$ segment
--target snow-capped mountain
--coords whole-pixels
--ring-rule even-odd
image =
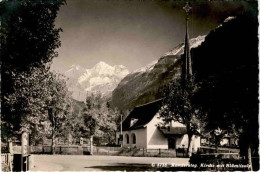
[[[112,92],[117,85],[121,80],[123,78],[129,73],[128,69],[124,66],[123,65],[119,65],[111,66],[102,61],[98,63],[92,68],[90,69],[85,69],[79,65],[72,65],[69,70],[67,70],[64,74],[68,79],[67,83],[69,88],[69,89],[72,93],[73,98],[81,101],[85,99],[87,94],[96,94],[100,93],[101,95],[105,97],[111,95]]]
[[[85,72],[85,69],[82,67],[78,65],[74,64],[71,66],[70,66],[69,70],[68,70],[63,74],[71,81],[72,79],[75,83],[79,77]]]

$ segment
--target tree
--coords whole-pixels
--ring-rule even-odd
[[[10,116],[15,120],[11,123],[6,124],[4,127],[7,125],[14,130],[18,134],[22,132],[22,131],[26,131],[30,133],[32,143],[36,143],[45,136],[52,135],[53,144],[55,136],[61,135],[62,131],[63,121],[65,120],[68,113],[71,113],[71,108],[69,95],[66,87],[65,80],[61,79],[61,75],[51,72],[46,69],[38,68],[32,68],[30,74],[25,72],[17,74],[13,73],[14,85],[14,92],[6,97],[5,106],[10,108]]]
[[[229,129],[238,135],[239,139],[239,145],[241,156],[247,156],[249,162],[251,153],[247,153],[252,151],[252,156],[259,157],[259,126],[258,122],[259,110],[259,101],[258,97],[259,93],[259,50],[258,28],[259,24],[258,22],[257,3],[251,3],[248,9],[231,21],[222,23],[222,27],[217,28],[209,33],[202,45],[192,50],[193,64],[193,68],[196,74],[196,79],[202,83],[198,98],[195,102],[200,105],[205,113],[208,117],[209,126],[215,126],[220,128],[223,130]],[[254,170],[257,171],[259,168],[259,164],[257,160]]]
[[[102,99],[101,95],[94,95],[92,94],[86,98],[85,108],[82,111],[82,118],[84,123],[85,131],[85,135],[86,135],[92,139],[95,135],[95,138],[104,143],[105,142],[110,143],[112,142],[112,138],[114,138],[117,127],[116,122],[117,117],[118,119],[118,113],[111,109],[108,103],[103,100]]]
[[[179,122],[185,125],[187,130],[188,140],[188,155],[191,156],[191,146],[192,137],[193,135],[198,133],[201,124],[199,118],[201,116],[201,112],[198,107],[194,105],[193,100],[194,97],[199,87],[198,84],[194,83],[193,79],[187,80],[185,84],[185,85],[181,82],[183,81],[179,79],[169,85],[168,89],[165,90],[165,97],[163,101],[163,106],[160,112],[160,116],[166,124],[171,122],[172,120],[175,121]]]
[[[98,136],[102,137],[106,134],[106,137],[110,137],[112,132],[116,130],[116,123],[117,113],[111,109],[108,103],[103,101],[100,95],[94,96],[93,94],[91,97],[87,97],[86,102],[86,107],[83,116],[86,126],[88,126],[90,135],[94,134]]]
[[[57,52],[54,50],[60,46],[59,36],[60,28],[55,28],[54,24],[57,13],[61,5],[65,4],[65,0],[47,1],[41,0],[37,1],[25,0],[21,1],[13,0],[7,0],[0,2],[1,24],[1,82],[2,104],[2,113],[1,120],[3,125],[2,130],[6,137],[10,137],[19,131],[21,127],[25,125],[25,123],[19,123],[27,117],[24,117],[32,111],[29,109],[18,110],[19,108],[23,108],[23,105],[28,103],[37,105],[41,101],[35,98],[35,95],[31,95],[29,85],[25,85],[26,87],[22,88],[24,85],[26,80],[30,81],[31,86],[34,86],[38,84],[34,75],[38,75],[34,68],[42,68],[41,71],[49,70],[48,63],[55,57],[57,57]],[[32,96],[26,100],[26,96],[20,96],[20,99],[9,100],[10,96],[18,94],[19,90]],[[12,107],[10,100],[15,104],[15,111]],[[27,119],[28,122],[34,119]],[[44,78],[45,74],[40,76]],[[27,102],[23,101],[24,98]],[[34,80],[37,83],[33,83]]]
[[[70,113],[66,116],[66,120],[63,122],[65,129],[63,130],[67,132],[66,133],[67,135],[71,135],[72,137],[73,138],[88,137],[86,129],[84,125],[83,119],[81,114],[83,109],[85,105],[84,102],[76,101],[78,100],[71,99],[72,107],[72,112]]]
[[[46,106],[48,113],[48,120],[49,120],[51,124],[52,146],[52,153],[54,153],[55,142],[55,138],[59,136],[64,136],[66,133],[66,127],[64,126],[66,119],[67,121],[67,116],[72,113],[72,106],[71,101],[66,84],[65,80],[60,77],[63,77],[59,74],[51,73],[51,76],[48,78],[46,87],[48,90],[46,97]]]
[[[205,126],[204,130],[213,134],[216,129],[220,129],[224,132],[219,136],[218,142],[215,143],[216,149],[217,151],[217,146],[225,134],[231,134],[239,140],[240,156],[247,156],[248,164],[250,164],[252,169],[252,162],[251,153],[255,156],[259,153],[257,151],[259,146],[258,135],[255,133],[258,133],[257,107],[256,104],[257,101],[255,95],[257,93],[257,89],[253,84],[243,83],[240,76],[236,76],[236,70],[233,70],[232,73],[227,74],[221,78],[215,76],[201,82],[202,83],[201,87],[202,87],[198,93],[195,102],[200,105],[205,113],[204,120]],[[239,70],[246,70],[243,68],[239,68]],[[228,80],[225,78],[226,76]],[[259,167],[255,167],[256,169]]]
[[[12,72],[12,77],[14,81],[13,84],[13,90],[12,94],[4,96],[3,106],[9,109],[8,117],[6,113],[3,119],[4,119],[6,123],[3,127],[12,134],[18,134],[22,131],[34,131],[34,137],[30,140],[33,142],[37,139],[40,133],[36,131],[43,131],[43,123],[46,119],[44,115],[42,115],[46,113],[44,108],[45,104],[44,100],[47,93],[47,89],[44,84],[48,77],[47,73],[45,71],[38,68],[34,68],[36,69],[31,69],[33,74],[29,74],[26,72],[16,73]]]
[[[52,59],[58,55],[55,49],[60,46],[59,33],[61,31],[61,28],[55,28],[55,20],[60,6],[64,4],[66,0],[52,0],[48,1],[40,0],[36,1],[26,0],[21,1],[13,0],[8,0],[1,2],[1,11],[2,15],[1,20],[2,27],[1,28],[1,49],[2,61],[4,66],[2,66],[5,70],[9,69],[11,71],[14,69],[21,71],[28,70],[32,67],[42,67],[46,64],[52,61]]]

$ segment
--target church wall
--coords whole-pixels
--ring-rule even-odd
[[[146,132],[147,134],[146,130],[148,129],[144,128],[139,129],[127,131],[123,131],[123,146],[128,147],[146,148],[147,148],[147,141],[146,137],[147,139]],[[132,134],[135,134],[136,138],[136,144],[133,144],[133,139]],[[125,136],[126,136],[127,133],[129,137],[129,144],[127,144],[127,141]]]
[[[158,118],[159,114],[156,114],[153,119],[149,122],[145,128],[127,131],[123,131],[123,146],[126,147],[133,147],[149,149],[168,149],[168,138],[157,128],[157,124],[161,122],[162,122],[162,120]],[[186,133],[185,135],[177,136],[175,137],[176,143],[175,142],[176,148],[176,149],[181,148],[183,148],[183,144],[185,149],[186,148],[188,147],[188,136]],[[198,136],[193,136],[192,140],[191,145],[194,151],[198,151],[197,150],[200,146],[200,137]],[[182,124],[174,122],[171,125],[180,127],[184,125]],[[136,144],[133,144],[133,139],[132,134],[135,134],[136,138]],[[129,143],[127,143],[126,136],[127,133],[129,137]]]
[[[159,124],[157,123],[162,122],[161,119],[156,118],[159,116],[157,113],[147,126],[147,148],[150,149],[168,149],[168,140],[163,134],[157,127],[156,124]]]

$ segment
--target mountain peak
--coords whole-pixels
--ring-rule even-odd
[[[131,73],[142,73],[151,71],[154,67],[158,61],[159,60],[155,60],[153,61],[147,65],[141,68],[135,70]],[[194,48],[199,46],[205,39],[206,35],[201,36],[199,35],[198,37],[190,39],[189,41],[190,45],[190,48]],[[184,44],[182,43],[177,46],[172,50],[167,52],[164,56],[173,55],[179,55],[183,53],[184,51]]]
[[[89,69],[90,71],[91,69],[91,73],[96,73],[100,75],[112,75],[114,72],[113,73],[114,69],[114,68],[106,63],[102,61],[98,62],[96,65],[95,64],[93,68]]]
[[[94,65],[97,66],[111,66],[109,65],[103,61],[101,61],[96,64]]]
[[[236,18],[235,16],[231,16],[227,17],[224,21],[224,22],[228,22]]]
[[[100,61],[91,68],[89,69],[85,69],[83,68],[79,65],[73,64],[68,71],[65,72],[65,75],[69,78],[68,82],[69,90],[72,91],[72,95],[74,99],[79,100],[84,100],[87,93],[88,94],[95,93],[100,93],[104,96],[107,96],[111,94],[114,89],[118,84],[129,72],[125,66],[121,65],[109,66],[106,62],[102,61]]]
[[[77,68],[81,67],[81,66],[77,64],[74,64],[69,67],[71,68]]]
[[[133,71],[132,73],[139,73],[148,72],[152,70],[157,62],[159,61],[157,60],[155,60],[151,62],[145,66],[140,68]]]
[[[222,27],[224,22],[225,23],[227,23],[233,20],[233,19],[237,19],[236,18],[235,16],[230,16],[226,18],[222,24],[220,24],[220,25],[216,27],[216,29]]]
[[[123,65],[115,65],[114,67],[123,69],[127,68]]]
[[[190,48],[195,48],[201,45],[202,43],[203,42],[204,42],[206,35],[201,36],[199,35],[198,37],[190,39],[189,41],[190,45]],[[164,54],[164,56],[173,55],[180,55],[184,53],[184,43],[182,43],[180,44],[173,49]]]

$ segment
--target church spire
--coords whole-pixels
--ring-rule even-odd
[[[188,1],[185,6],[182,8],[185,10],[186,14],[186,29],[185,42],[184,53],[183,70],[184,79],[186,80],[188,78],[192,75],[192,70],[191,57],[189,43],[189,38],[188,27],[188,23],[189,17],[188,19],[189,12],[191,9],[191,8],[188,3]]]

